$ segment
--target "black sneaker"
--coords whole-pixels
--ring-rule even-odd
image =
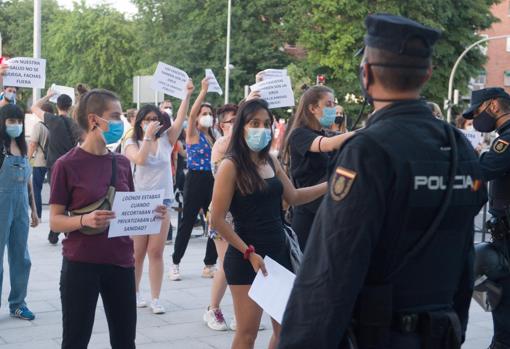
[[[57,233],[50,231],[48,236],[48,240],[50,244],[55,245],[57,244],[59,240],[58,233]]]

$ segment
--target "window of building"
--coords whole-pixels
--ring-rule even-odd
[[[488,43],[487,41],[482,43],[478,46],[480,51],[483,55],[487,55],[488,47]],[[486,34],[481,34],[479,35],[481,39],[483,38],[487,39],[489,36]]]
[[[504,85],[506,86],[510,86],[510,70],[506,70],[504,73]]]
[[[474,83],[476,84],[485,85],[486,83],[486,73],[485,71],[481,71],[478,76],[474,79]]]

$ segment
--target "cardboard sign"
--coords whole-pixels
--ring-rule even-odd
[[[122,236],[143,235],[148,235],[159,234],[161,228],[162,220],[158,218],[155,210],[157,206],[163,204],[164,189],[155,191],[137,192],[116,192],[112,210],[116,216],[115,220],[111,220],[109,231],[109,238]]]
[[[33,88],[45,88],[45,75],[46,61],[45,59],[41,59],[26,57],[16,57],[5,62],[9,66],[8,70],[4,73],[3,84],[5,86],[9,86]]]
[[[210,69],[205,69],[205,76],[209,78],[209,83],[208,92],[215,92],[219,94],[221,96],[223,93],[222,89],[217,80],[212,70]]]
[[[295,105],[295,101],[290,79],[287,75],[283,77],[269,80],[264,80],[260,82],[255,84],[250,87],[252,91],[259,91],[262,99],[267,101],[270,109],[284,107],[290,107]]]
[[[480,132],[472,130],[461,130],[466,137],[470,142],[474,149],[475,148],[476,149],[482,142],[482,135]]]
[[[151,87],[155,90],[163,92],[168,95],[178,98],[182,100],[186,97],[187,93],[186,85],[189,79],[187,73],[179,69],[169,65],[162,62],[159,62],[155,73],[153,77],[152,83]]]
[[[50,102],[55,103],[57,103],[57,100],[60,95],[64,94],[69,96],[72,100],[72,104],[76,103],[75,102],[75,92],[74,88],[70,87],[53,84],[52,84],[50,88],[50,90],[54,91],[56,93],[50,98]]]

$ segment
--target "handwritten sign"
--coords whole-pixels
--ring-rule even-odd
[[[210,69],[205,69],[205,76],[209,78],[209,83],[208,92],[215,92],[219,94],[220,95],[224,94],[223,93],[222,89],[217,80],[212,70]]]
[[[284,77],[267,80],[264,80],[260,82],[255,84],[250,87],[252,91],[259,91],[261,98],[267,101],[270,109],[284,107],[294,106],[295,104],[294,94],[291,86],[291,82],[289,76],[284,76]]]
[[[155,90],[163,92],[168,95],[181,99],[181,100],[185,98],[187,94],[186,86],[189,79],[187,73],[175,67],[169,65],[162,62],[159,62],[155,73],[152,82],[151,87]]]
[[[482,135],[480,132],[472,130],[462,130],[463,133],[470,142],[474,149],[475,148],[476,149],[482,142]]]
[[[33,88],[45,88],[45,75],[46,61],[45,59],[41,59],[26,57],[17,57],[7,60],[5,63],[9,66],[8,70],[4,73],[3,84],[5,86],[26,87]]]
[[[158,218],[155,210],[157,206],[163,203],[164,190],[156,190],[158,191],[134,192],[117,192],[115,198],[112,209],[116,216],[115,220],[112,219],[109,230],[109,238],[122,236],[141,235],[149,235],[158,234],[160,231],[162,220]]]
[[[74,88],[70,87],[53,84],[52,84],[50,88],[50,90],[54,91],[56,93],[50,98],[50,102],[55,103],[57,103],[57,100],[60,95],[64,94],[69,96],[72,100],[72,104],[74,104],[75,100],[75,93]]]

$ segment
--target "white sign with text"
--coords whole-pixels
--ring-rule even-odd
[[[3,79],[3,86],[9,86],[33,88],[45,88],[46,63],[46,59],[41,59],[26,57],[17,57],[8,60],[5,62],[9,67],[5,73]]]
[[[282,77],[268,80],[264,80],[251,86],[251,90],[260,92],[261,98],[267,101],[270,109],[284,107],[291,107],[295,105],[295,101],[290,79],[287,75]]]
[[[159,62],[155,73],[153,77],[152,83],[151,87],[155,90],[163,92],[166,94],[182,100],[187,96],[187,90],[186,86],[189,78],[186,72],[175,67],[169,65],[162,62]]]
[[[222,89],[217,80],[212,70],[210,69],[205,69],[205,76],[209,78],[209,83],[208,92],[215,92],[219,94],[221,96],[223,93]]]
[[[50,88],[50,90],[54,91],[56,93],[50,98],[50,102],[55,103],[57,103],[57,100],[60,95],[64,94],[69,96],[72,100],[72,104],[74,105],[75,101],[75,93],[74,88],[70,87],[53,84],[52,84]]]

